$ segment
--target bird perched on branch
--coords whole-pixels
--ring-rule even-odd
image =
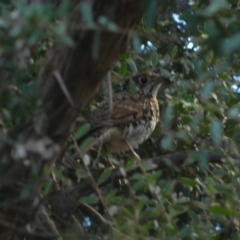
[[[98,105],[85,120],[90,124],[90,130],[82,137],[77,141],[80,146],[86,139],[91,138],[91,142],[87,149],[83,149],[86,151],[97,143],[102,143],[105,149],[109,152],[122,152],[136,148],[150,136],[159,120],[159,108],[156,96],[161,84],[161,77],[154,73],[147,75],[146,74],[133,77],[132,80],[134,82],[136,93],[132,94],[128,86],[123,91],[113,95],[111,103],[111,108],[108,100],[105,100]],[[124,85],[129,86],[129,83]]]

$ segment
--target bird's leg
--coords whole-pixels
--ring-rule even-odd
[[[103,149],[104,151],[103,146],[103,145],[102,141],[100,141],[98,150],[97,151],[97,156],[94,162],[93,167],[97,166],[96,165],[99,161],[102,150]]]
[[[141,162],[141,158],[139,156],[134,150],[130,144],[129,144],[127,140],[126,139],[126,143],[133,154],[136,159],[140,162]]]
[[[107,159],[106,157],[108,163],[109,163],[112,169],[115,169],[115,167],[111,161],[109,157],[109,155],[105,145],[103,145],[103,148],[107,155]]]
[[[107,159],[109,163],[113,170],[114,169],[116,168],[114,164],[113,164],[109,158],[108,152],[107,154]]]

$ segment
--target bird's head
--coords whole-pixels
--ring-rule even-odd
[[[132,81],[128,80],[127,81],[124,88],[129,91],[134,92],[140,93],[150,97],[156,97],[158,91],[161,85],[162,81],[162,79],[158,74],[154,73],[151,73],[147,74],[143,74],[132,77]]]

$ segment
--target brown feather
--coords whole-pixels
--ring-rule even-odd
[[[90,123],[91,127],[90,131],[83,139],[83,140],[90,136],[95,138],[94,144],[99,141],[103,141],[103,142],[107,150],[117,152],[129,149],[129,144],[133,147],[137,146],[149,137],[151,133],[154,129],[159,118],[159,110],[158,103],[156,96],[160,84],[158,76],[154,75],[146,85],[139,83],[139,76],[133,79],[138,87],[138,92],[134,95],[129,92],[131,91],[124,91],[113,95],[112,102],[112,111],[109,110],[109,101],[106,100],[100,103],[85,120]]]

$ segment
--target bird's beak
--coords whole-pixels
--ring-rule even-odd
[[[150,78],[151,77],[156,79],[156,83],[162,82],[163,79],[162,78],[160,75],[153,72],[150,72],[149,76],[150,74]]]

